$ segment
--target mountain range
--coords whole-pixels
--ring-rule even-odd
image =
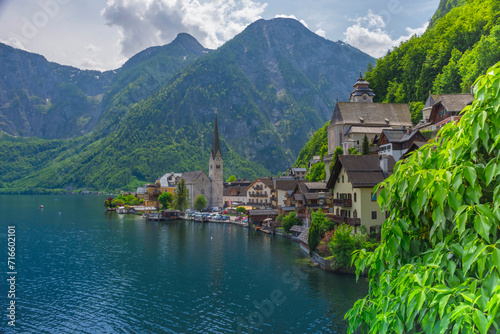
[[[216,50],[207,50],[189,34],[180,34],[168,45],[146,49],[133,57],[117,70],[104,72],[81,70],[48,62],[41,56],[14,49],[5,45],[0,45],[0,62],[9,64],[0,68],[0,129],[3,133],[0,142],[4,149],[0,153],[0,192],[42,192],[47,189],[64,189],[115,190],[121,188],[132,188],[147,181],[153,181],[165,172],[207,169],[215,110],[218,114],[225,174],[249,178],[278,173],[291,166],[300,150],[314,132],[330,118],[336,99],[347,99],[357,76],[375,59],[344,42],[332,42],[313,33],[296,20],[280,18],[253,22],[241,33]]]

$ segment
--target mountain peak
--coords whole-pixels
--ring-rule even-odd
[[[198,40],[194,37],[191,35],[187,33],[179,33],[176,37],[171,43],[173,45],[181,45],[185,47],[200,49],[200,48],[205,49],[202,44],[200,44]]]

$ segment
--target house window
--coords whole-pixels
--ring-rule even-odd
[[[344,183],[344,175],[342,175],[342,183]]]
[[[371,201],[376,201],[377,199],[377,194],[375,193],[371,193]]]
[[[210,165],[210,169],[213,169],[213,165]]]
[[[216,169],[220,169],[220,165],[216,165]]]
[[[372,211],[371,213],[372,219],[377,219],[377,212],[376,211]]]
[[[204,194],[204,189],[202,189],[201,192],[201,194]]]
[[[354,202],[357,202],[357,193],[354,193]]]

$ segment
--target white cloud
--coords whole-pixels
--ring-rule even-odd
[[[293,15],[278,14],[274,17],[277,18],[287,18],[294,19],[298,21],[303,24],[306,28],[309,28],[308,24],[302,19],[300,20],[298,20],[296,16],[292,14]]]
[[[193,0],[109,0],[105,9],[101,12],[109,26],[117,26],[121,34],[120,46],[123,55],[128,57],[150,46],[168,43],[174,39],[179,32],[186,32],[192,35],[208,48],[216,48],[226,41],[242,31],[247,25],[260,18],[267,5],[251,0],[211,0],[207,1]]]
[[[396,46],[409,39],[414,35],[420,35],[424,33],[428,25],[428,22],[418,28],[405,28],[407,35],[404,35],[394,40],[385,29],[386,24],[381,16],[373,13],[369,10],[366,16],[354,20],[355,24],[348,27],[344,33],[345,42],[352,45],[369,54],[377,58],[385,55],[388,50]]]
[[[324,30],[320,28],[315,32],[315,33],[320,36],[324,38],[326,37],[326,33],[325,30]]]

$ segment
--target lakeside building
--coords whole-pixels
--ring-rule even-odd
[[[418,127],[430,130],[435,130],[452,121],[458,121],[461,117],[459,114],[466,106],[471,104],[474,98],[473,94],[431,94],[430,91],[422,112],[422,120]]]
[[[228,183],[224,183],[223,196],[224,206],[226,207],[234,205],[240,205],[244,206],[247,202],[247,187],[253,182],[245,180],[238,180]]]
[[[181,179],[185,179],[186,186],[189,191],[189,202],[191,209],[197,196],[204,195],[207,201],[207,206],[219,208],[223,206],[223,159],[220,147],[217,113],[216,111],[215,117],[213,137],[212,146],[209,158],[209,171],[208,175],[203,171],[196,171],[186,172],[182,174]]]
[[[247,197],[246,202],[248,205],[260,207],[266,207],[271,206],[271,198],[273,195],[273,180],[270,176],[265,178],[259,178],[253,181],[246,189]]]
[[[412,145],[413,143],[418,142],[420,146],[428,142],[419,130],[401,129],[384,129],[378,141],[378,148],[379,146],[378,155],[388,155],[393,156],[396,161],[400,160],[402,156],[404,156]]]
[[[373,192],[373,188],[392,174],[396,161],[392,156],[365,155],[340,155],[337,160],[327,184],[327,188],[332,191],[333,198],[331,201],[333,208],[333,213],[328,213],[327,217],[334,222],[340,224],[345,223],[354,227],[355,233],[362,224],[371,232],[378,232],[385,219],[385,215],[381,210],[377,202],[377,194]]]
[[[287,198],[285,205],[280,210],[280,214],[287,214],[292,211],[295,211],[295,217],[302,221],[303,226],[309,227],[311,222],[312,211],[320,209],[324,212],[329,212],[328,202],[331,194],[328,190],[325,182],[315,182],[299,181],[295,187],[294,190],[287,194],[286,198]]]
[[[349,102],[337,102],[328,129],[328,155],[324,157],[326,176],[327,180],[330,176],[330,165],[332,163],[332,155],[337,147],[342,147],[345,154],[353,147],[360,151],[365,134],[371,143],[376,142],[380,137],[383,130],[396,129],[406,130],[412,126],[410,110],[408,104],[404,103],[374,103],[373,98],[375,95],[369,87],[369,83],[364,79],[360,72],[360,76],[355,84],[353,85],[354,89],[349,98]]]

